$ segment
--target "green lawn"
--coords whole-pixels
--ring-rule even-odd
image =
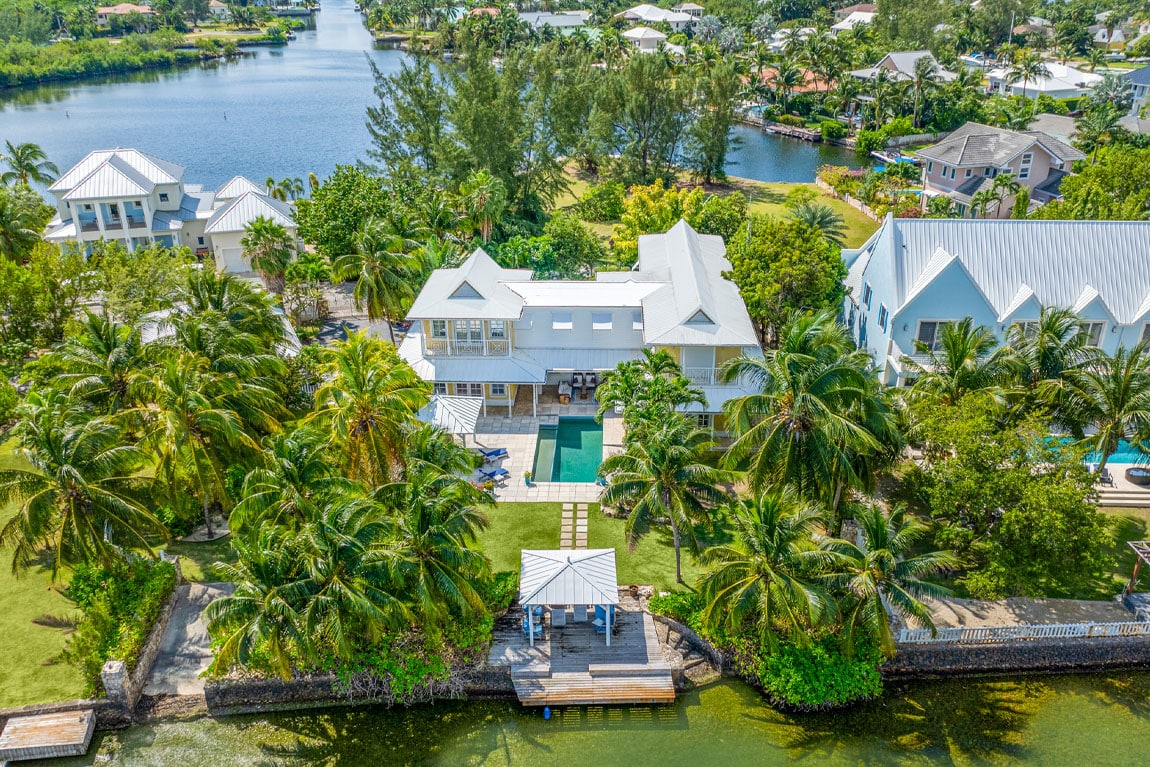
[[[489,512],[491,527],[480,536],[479,545],[491,559],[495,570],[519,570],[521,549],[553,549],[559,547],[561,503],[501,503]],[[624,536],[624,521],[603,516],[596,504],[591,504],[588,513],[588,548],[615,548],[618,580],[620,584],[649,584],[663,590],[676,589],[673,547],[669,530],[655,528],[632,552],[628,552]],[[684,549],[682,557],[684,581],[693,585],[701,570],[689,552]]]

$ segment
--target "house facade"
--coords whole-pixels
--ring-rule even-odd
[[[905,219],[887,217],[880,228],[861,248],[842,251],[848,272],[842,318],[856,344],[871,353],[882,381],[889,385],[908,385],[913,375],[905,364],[906,357],[926,362],[918,347],[937,348],[941,328],[966,317],[993,330],[1001,342],[1011,325],[1037,321],[1042,306],[1060,306],[1077,312],[1091,343],[1112,354],[1119,346],[1131,347],[1150,334],[1150,222],[1112,221]]]
[[[1083,71],[1071,66],[1054,62],[1043,62],[1049,74],[1032,79],[1011,81],[1010,68],[1002,67],[990,69],[987,73],[987,92],[994,94],[1024,96],[1032,99],[1042,95],[1057,99],[1077,98],[1088,94],[1093,87],[1103,80],[1103,75]]]
[[[850,71],[849,75],[861,80],[870,80],[877,76],[880,70],[885,70],[891,79],[900,82],[910,81],[914,78],[915,68],[917,61],[922,58],[927,58],[935,63],[935,79],[942,82],[949,82],[956,77],[955,73],[941,67],[930,51],[920,50],[916,51],[892,52],[887,54],[873,67]]]
[[[1059,197],[1061,181],[1069,174],[1073,161],[1083,159],[1086,155],[1071,146],[1040,131],[1019,132],[968,122],[946,138],[916,153],[923,166],[924,206],[930,197],[944,195],[952,199],[960,216],[1002,218],[1009,216],[1013,202],[1013,194],[987,207],[986,212],[975,210],[976,196],[980,190],[993,188],[995,177],[1008,173],[1020,184],[1029,190],[1032,204],[1043,204]]]
[[[623,32],[621,36],[630,43],[636,51],[647,53],[657,52],[660,46],[666,44],[667,36],[657,30],[642,26],[637,26]]]
[[[1127,72],[1125,75],[1131,83],[1133,100],[1129,115],[1138,117],[1142,112],[1150,98],[1150,65]]]
[[[97,28],[106,29],[111,26],[112,19],[116,17],[126,17],[132,14],[138,14],[148,16],[154,15],[155,11],[148,6],[129,3],[122,3],[110,6],[97,6],[95,21]]]
[[[684,11],[664,9],[650,4],[641,4],[621,12],[616,16],[634,24],[646,24],[665,23],[675,32],[684,31],[694,23],[696,16]]]
[[[215,192],[184,182],[184,167],[133,149],[95,150],[59,177],[49,188],[58,214],[49,222],[44,238],[55,243],[75,242],[88,254],[100,240],[119,240],[129,251],[152,244],[188,247],[201,257],[213,256],[218,269],[238,273],[252,271],[243,258],[240,242],[247,224],[261,216],[275,220],[297,236],[290,205],[267,195],[264,187],[238,175]]]
[[[698,234],[682,220],[666,233],[640,236],[638,262],[631,272],[599,272],[593,281],[533,280],[531,270],[502,268],[479,248],[459,268],[435,270],[406,315],[413,325],[398,351],[423,379],[433,383],[436,393],[484,397],[486,407],[536,406],[544,389],[570,381],[575,373],[602,373],[625,361],[640,359],[644,349],[665,349],[679,362],[687,378],[704,391],[708,405],[699,412],[701,424],[719,429],[717,416],[726,400],[749,393],[740,384],[723,384],[717,371],[725,362],[742,354],[761,355],[758,339],[737,287],[722,275],[730,268],[721,237]]]

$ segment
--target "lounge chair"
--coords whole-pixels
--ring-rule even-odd
[[[1113,477],[1107,468],[1103,468],[1100,477],[1100,483],[1105,486],[1112,487],[1116,487]]]
[[[502,467],[498,467],[488,471],[481,468],[477,471],[486,479],[498,483],[506,482],[509,475],[508,471]]]
[[[587,375],[586,383],[587,387],[593,389],[597,387],[597,373],[592,372]]]
[[[582,373],[574,373],[572,380],[572,387],[575,389],[582,390],[585,385],[584,381],[584,377]]]
[[[477,446],[476,450],[483,458],[485,463],[488,463],[508,458],[509,454],[506,448],[500,447],[488,450]]]
[[[530,624],[526,615],[522,622],[522,629],[524,636],[529,636],[529,625],[533,628],[532,632],[537,639],[542,638],[543,634],[543,627],[541,621],[537,620]]]

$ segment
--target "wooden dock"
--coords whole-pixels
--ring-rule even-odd
[[[766,132],[816,143],[823,141],[821,131],[795,126],[786,125],[774,122],[764,121],[762,129]]]
[[[608,648],[603,634],[597,634],[590,622],[576,623],[569,619],[565,627],[549,627],[544,639],[531,649],[516,627],[502,631],[492,651],[491,663],[510,665],[513,684],[520,702],[528,706],[598,705],[670,703],[676,699],[670,666],[665,659],[651,616],[635,607],[631,610],[621,604],[616,614],[618,630]]]
[[[85,755],[93,736],[96,720],[92,709],[10,718],[0,735],[0,762],[75,756]]]

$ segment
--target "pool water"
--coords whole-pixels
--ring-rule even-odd
[[[533,470],[534,482],[595,482],[602,457],[603,439],[602,426],[593,418],[560,417],[557,425],[540,425]]]
[[[1120,440],[1117,450],[1108,457],[1107,463],[1133,464],[1145,464],[1150,463],[1150,456],[1140,450],[1125,440]],[[1098,463],[1098,453],[1093,451],[1087,454],[1086,459],[1087,463]]]

